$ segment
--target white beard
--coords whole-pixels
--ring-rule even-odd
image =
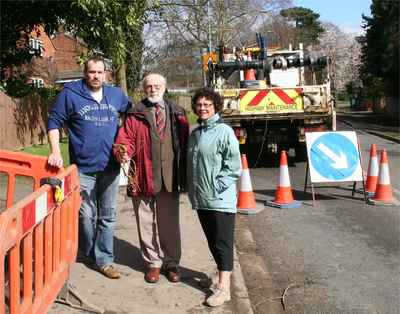
[[[147,100],[154,104],[155,104],[159,103],[162,99],[163,97],[163,93],[159,94],[160,93],[152,93],[154,94],[146,95]]]

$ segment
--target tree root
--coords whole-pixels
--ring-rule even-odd
[[[285,296],[290,295],[286,292],[295,284],[290,284],[284,291],[282,296],[281,297],[277,297],[265,300],[258,303],[255,306],[254,305],[252,309],[254,309],[258,306],[266,302],[270,302],[274,300],[278,300],[281,299],[282,301],[283,309],[286,310],[288,309],[285,303]]]
[[[132,194],[136,193],[138,185],[137,180],[137,170],[136,163],[131,159],[129,163],[129,168],[127,173],[124,166],[122,163],[120,164],[125,176],[127,177],[128,181],[128,187]],[[121,160],[122,160],[127,151],[127,149],[124,145],[120,144],[113,143],[113,145],[117,150]],[[139,151],[143,145],[138,148]],[[135,145],[129,144],[133,147]]]

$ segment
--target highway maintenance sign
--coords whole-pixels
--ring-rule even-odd
[[[316,182],[359,181],[363,181],[363,173],[357,136],[355,131],[345,131],[341,132],[305,132],[311,182]]]
[[[240,105],[242,113],[246,112],[250,112],[281,111],[288,111],[292,110],[295,111],[302,110],[304,106],[303,102],[303,98],[302,89],[284,89],[280,90],[253,90],[245,91],[241,92],[240,97]]]

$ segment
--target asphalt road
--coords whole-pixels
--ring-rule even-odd
[[[302,202],[302,206],[291,209],[279,209],[267,206],[259,213],[237,217],[237,240],[241,253],[239,257],[252,304],[255,313],[294,313],[299,314],[324,313],[399,313],[399,238],[399,206],[380,206],[364,204],[362,193],[352,196],[352,182],[316,184],[315,193],[316,203],[314,207],[309,182],[306,195],[303,194],[306,172],[306,162],[298,163],[289,154],[289,171],[294,199]],[[387,149],[393,197],[400,200],[399,163],[400,145],[374,136],[357,129],[364,167],[367,172],[371,144],[376,143],[379,157],[383,148]],[[249,170],[256,202],[261,204],[274,199],[278,180],[279,160],[264,155],[259,166]],[[338,131],[356,130],[347,125],[338,122]],[[283,305],[280,297],[289,286]],[[282,310],[284,304],[291,312]]]

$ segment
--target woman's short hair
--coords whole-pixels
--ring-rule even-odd
[[[216,113],[221,113],[223,109],[223,101],[220,95],[210,88],[206,87],[199,89],[195,92],[195,93],[192,98],[192,102],[191,106],[194,113],[196,113],[196,104],[198,100],[199,99],[204,97],[204,98],[213,102],[215,109]]]

